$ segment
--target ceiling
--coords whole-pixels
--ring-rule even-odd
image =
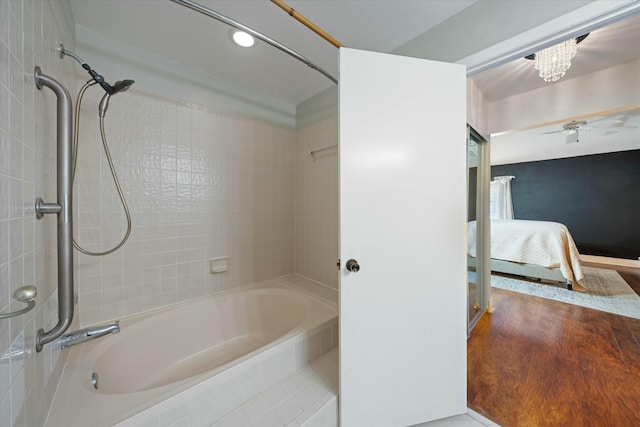
[[[296,105],[334,84],[326,77],[264,42],[258,42],[253,48],[244,49],[236,46],[230,41],[229,26],[168,0],[70,0],[76,24],[214,76],[225,82]],[[473,4],[477,0],[416,0],[408,1],[386,0],[288,0],[288,4],[348,47],[381,52],[391,52]],[[268,0],[195,0],[200,4],[259,31],[298,52],[329,72],[338,78],[338,49],[316,35]],[[571,68],[559,82],[640,58],[640,15],[592,32],[581,44]],[[473,80],[489,102],[549,85],[538,77],[532,62],[523,58],[474,76]]]
[[[295,105],[333,85],[329,79],[286,54],[263,42],[258,42],[254,47],[242,49],[230,41],[229,26],[168,0],[70,0],[76,24],[215,76],[234,85],[252,90]],[[347,47],[388,53],[476,2],[476,0],[457,0],[399,1],[387,0],[366,1],[360,0],[288,0],[287,4],[333,36]],[[200,4],[252,28],[285,45],[311,60],[337,78],[338,74],[338,49],[306,28],[269,0],[195,0]]]

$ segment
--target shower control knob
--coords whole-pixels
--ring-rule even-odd
[[[360,267],[357,261],[353,259],[349,259],[346,264],[346,267],[348,271],[355,273],[359,271],[360,269]]]

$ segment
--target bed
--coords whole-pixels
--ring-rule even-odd
[[[566,226],[556,222],[521,220],[492,220],[490,225],[491,239],[491,271],[566,283],[569,289],[585,292],[584,277],[576,245]],[[476,254],[476,222],[471,220],[468,224],[468,254],[474,261]]]

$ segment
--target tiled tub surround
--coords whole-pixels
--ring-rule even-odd
[[[111,153],[132,215],[132,232],[129,240],[119,251],[104,257],[77,256],[79,302],[77,307],[81,326],[112,320],[294,272],[294,191],[295,131],[250,119],[214,111],[208,108],[141,93],[135,85],[128,91],[112,98],[104,121]],[[90,88],[83,103],[80,126],[79,160],[75,185],[77,237],[82,246],[97,251],[116,246],[125,232],[125,218],[100,144],[97,105],[102,94],[99,89]],[[209,274],[209,258],[229,256],[230,270],[221,274]]]
[[[188,425],[209,425],[239,406],[337,346],[337,313],[335,304],[293,287],[284,280],[268,280],[168,308],[123,319],[120,324],[121,332],[71,348],[64,374],[60,383],[47,424],[53,426],[111,425],[120,422],[124,425],[158,424],[158,420],[168,424],[182,419]],[[93,389],[91,382],[92,371],[99,376],[98,390]]]

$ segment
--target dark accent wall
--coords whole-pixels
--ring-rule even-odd
[[[491,166],[491,176],[514,175],[515,179],[511,183],[515,219],[541,220],[559,222],[567,226],[577,245],[580,253],[637,260],[640,256],[640,150],[582,156],[570,158]]]

